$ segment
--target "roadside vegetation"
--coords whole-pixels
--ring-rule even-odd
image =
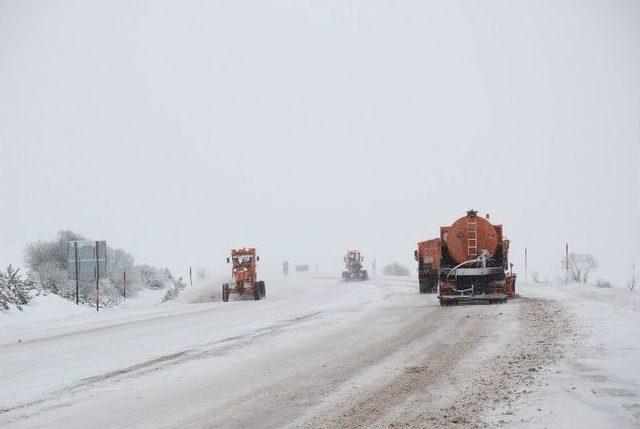
[[[69,276],[67,267],[68,241],[86,239],[81,235],[67,229],[58,232],[55,239],[48,241],[37,241],[26,246],[25,253],[26,274],[10,265],[4,271],[0,271],[0,310],[5,311],[13,306],[20,309],[36,296],[51,293],[73,301],[75,300],[76,284]],[[126,272],[126,296],[133,296],[141,289],[166,290],[163,301],[175,298],[186,285],[181,278],[176,278],[168,268],[159,268],[144,264],[136,265],[134,257],[124,250],[116,248],[107,248],[107,277],[100,280],[100,304],[105,307],[119,304],[123,299],[124,280]],[[95,282],[79,281],[79,303],[95,305]]]
[[[392,262],[384,267],[383,274],[389,276],[410,276],[410,270],[405,266],[397,262]]]

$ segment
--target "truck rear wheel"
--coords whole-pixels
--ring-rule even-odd
[[[223,302],[228,302],[229,296],[229,285],[227,284],[223,284],[222,289],[222,298]]]
[[[264,281],[260,281],[258,282],[260,293],[263,296],[261,297],[266,297],[266,287]]]
[[[258,283],[256,283],[253,288],[253,292],[254,300],[260,300],[261,296],[260,289],[260,287]]]

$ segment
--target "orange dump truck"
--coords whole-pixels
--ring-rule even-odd
[[[516,275],[511,272],[508,260],[509,241],[502,236],[502,225],[494,225],[490,223],[489,216],[482,217],[474,210],[469,210],[465,216],[457,220],[450,226],[440,228],[440,237],[419,243],[414,255],[418,263],[419,293],[438,292],[438,297],[441,305],[454,305],[464,302],[503,302],[514,295]]]

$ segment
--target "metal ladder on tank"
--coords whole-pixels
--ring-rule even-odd
[[[475,217],[467,217],[467,235],[468,253],[469,257],[476,256],[478,255],[477,248],[477,226]]]

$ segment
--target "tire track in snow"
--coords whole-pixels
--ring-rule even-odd
[[[217,357],[253,344],[268,337],[279,334],[299,324],[319,316],[324,311],[316,311],[282,321],[275,324],[257,329],[252,332],[243,335],[233,336],[205,344],[201,347],[189,349],[161,356],[133,365],[82,379],[72,385],[56,390],[49,395],[40,399],[7,408],[0,408],[0,415],[15,412],[35,406],[39,406],[37,411],[28,415],[16,416],[16,419],[37,415],[52,408],[59,408],[60,405],[47,406],[42,404],[70,395],[76,394],[105,382],[114,381],[119,381],[143,376],[149,373],[165,369],[169,367],[185,363],[193,360]]]

